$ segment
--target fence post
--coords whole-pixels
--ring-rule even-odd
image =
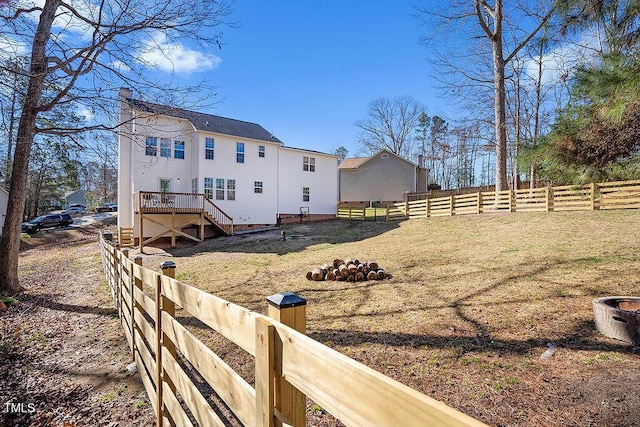
[[[454,216],[455,212],[455,198],[452,194],[450,197],[450,216]]]
[[[427,198],[426,201],[426,216],[428,219],[431,215],[430,211],[431,207],[430,198]]]
[[[113,256],[113,258],[114,284],[113,282],[115,296],[119,319],[122,325],[122,303],[121,280],[121,268],[120,253],[116,245]]]
[[[553,211],[553,205],[552,205],[554,193],[553,192],[553,188],[551,187],[546,187],[546,212],[549,212]]]
[[[135,296],[135,290],[136,288],[142,291],[143,287],[141,279],[136,278],[132,267],[131,272],[131,280],[132,284],[131,293],[131,311],[132,345],[131,349],[133,362],[135,359],[135,350],[136,346],[135,342],[136,330],[135,314],[137,306]],[[142,262],[143,258],[141,255],[136,255],[133,260],[136,265],[142,266]]]
[[[305,426],[306,420],[306,396],[290,384],[283,377],[276,377],[274,395],[276,415],[282,419],[276,419],[276,426],[289,425],[296,427]],[[306,333],[306,300],[291,292],[285,292],[267,297],[268,305],[268,316],[284,324],[301,333]]]
[[[596,183],[594,182],[591,183],[590,191],[591,201],[590,199],[591,206],[591,210],[595,210],[596,208],[595,198],[596,190]]]
[[[256,426],[265,427],[275,427],[274,404],[275,386],[274,382],[276,377],[275,364],[274,327],[270,321],[262,317],[257,317],[256,322],[255,368],[256,413]]]
[[[163,296],[162,287],[162,281],[160,276],[158,276],[155,292],[156,316],[155,322],[156,330],[156,371],[155,380],[157,399],[157,427],[163,427],[163,418],[165,414],[170,417],[165,408],[163,396],[163,383],[168,381],[162,363],[162,358],[163,346],[170,352],[169,343],[163,333],[162,322],[162,311],[166,312],[172,316],[174,315],[174,311],[173,303]],[[165,261],[160,266],[163,275],[173,278],[175,278],[175,263],[171,261]],[[173,348],[173,353],[175,356],[175,348]]]
[[[511,213],[518,209],[514,205],[514,198],[516,197],[516,193],[512,190],[508,190],[509,192],[509,212]]]
[[[175,279],[176,266],[175,262],[171,261],[164,261],[160,266],[163,275],[171,278]],[[173,318],[175,317],[175,303],[171,300],[167,298],[163,295],[161,295],[161,306],[163,311]],[[163,334],[162,339],[162,344],[171,354],[175,359],[176,355],[175,345]]]
[[[483,201],[482,194],[483,193],[479,192],[477,194],[477,214],[481,214],[482,212],[482,207]]]
[[[124,295],[123,288],[125,285],[124,275],[126,274],[124,264],[121,258],[119,256],[119,264],[120,262],[119,271],[120,271],[119,276],[119,281],[118,286],[120,298],[120,318],[121,324],[124,328],[125,323],[123,318],[122,311],[124,310],[123,299]],[[129,249],[121,249],[121,255],[128,259],[129,255]]]
[[[409,207],[409,203],[408,201],[409,200],[405,201],[405,218],[407,218],[407,220],[410,216]]]

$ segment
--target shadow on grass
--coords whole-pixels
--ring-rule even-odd
[[[61,298],[64,296],[63,295],[57,294],[45,294],[31,295],[23,294],[17,298],[21,304],[27,304],[53,310],[79,313],[86,314],[92,314],[101,316],[118,317],[118,311],[116,308],[106,307],[94,307],[63,303],[55,300]]]
[[[475,337],[463,336],[450,336],[422,335],[401,333],[336,330],[325,329],[308,333],[308,337],[334,348],[372,344],[394,347],[453,349],[461,356],[470,352],[488,352],[506,354],[524,355],[539,352],[547,347],[548,340],[543,338],[522,340],[502,340],[480,335]],[[598,341],[599,336],[594,332],[595,326],[592,321],[585,321],[559,339],[554,340],[554,344],[560,349],[583,350],[632,354],[638,354],[638,350],[633,345],[622,342],[611,343]]]
[[[330,220],[324,221],[285,225],[275,230],[268,230],[211,239],[199,244],[180,248],[168,248],[168,243],[158,244],[153,246],[161,247],[167,252],[176,257],[183,257],[210,252],[272,253],[283,255],[289,253],[302,251],[311,246],[327,244],[331,245],[359,241],[381,235],[399,227],[399,221],[367,221]],[[282,230],[286,235],[286,240],[282,239]]]

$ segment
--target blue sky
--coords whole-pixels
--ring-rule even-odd
[[[340,146],[346,146],[350,156],[358,155],[356,120],[366,117],[368,103],[376,98],[409,95],[426,106],[429,114],[447,114],[437,106],[442,104],[427,60],[428,50],[419,42],[426,30],[420,25],[410,1],[377,0],[364,2],[348,1],[280,1],[236,0],[234,18],[241,22],[236,28],[224,28],[223,49],[215,54],[222,60],[217,67],[206,72],[206,79],[217,87],[220,103],[207,112],[260,124],[290,146],[329,152]]]

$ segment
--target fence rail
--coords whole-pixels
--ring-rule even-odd
[[[161,265],[162,274],[143,267],[141,256],[131,260],[127,249],[120,250],[101,235],[99,241],[105,275],[123,327],[125,336],[157,418],[157,425],[192,426],[194,421],[200,426],[226,425],[221,414],[229,410],[244,426],[305,425],[306,397],[310,398],[348,426],[450,425],[455,426],[481,426],[485,424],[466,415],[373,370],[312,339],[305,335],[306,301],[289,292],[269,297],[269,316],[262,315],[175,280],[175,264],[167,261]],[[178,306],[255,358],[255,387],[250,384],[193,334],[175,317]],[[213,389],[224,405],[224,412],[200,391],[193,378],[192,370]]]
[[[509,190],[497,192],[479,192],[395,203],[388,206],[384,215],[378,214],[374,219],[399,220],[418,218],[476,214],[495,212],[550,212],[607,209],[640,209],[640,180],[603,183],[596,183],[580,186],[563,186],[529,189]],[[372,208],[348,207],[338,205],[337,218],[357,220],[373,220],[372,216],[366,213]]]

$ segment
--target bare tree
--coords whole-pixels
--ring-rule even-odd
[[[547,10],[540,14],[524,9],[524,3],[512,4],[507,11],[503,6],[503,0],[476,0],[462,3],[452,0],[443,4],[444,10],[439,11],[429,7],[418,8],[428,22],[435,23],[433,36],[427,41],[440,40],[441,29],[446,25],[449,34],[455,34],[449,27],[454,25],[470,34],[470,40],[484,40],[487,44],[478,46],[479,50],[458,56],[457,60],[465,60],[465,64],[456,64],[448,57],[445,62],[457,73],[459,86],[461,79],[473,85],[486,87],[490,81],[493,87],[493,116],[495,136],[496,166],[496,190],[508,190],[507,169],[506,97],[505,78],[506,66],[549,20],[553,14],[554,6],[547,6]],[[486,55],[491,57],[490,69],[486,68],[487,63],[482,61],[470,61],[476,66],[475,70],[469,67],[470,60],[477,59],[478,55]],[[490,70],[490,76],[485,72]]]
[[[402,157],[409,158],[412,151],[412,135],[419,123],[419,116],[425,110],[419,103],[409,96],[403,96],[392,99],[386,98],[377,98],[370,103],[368,109],[368,115],[366,119],[358,120],[355,124],[362,131],[357,140],[365,152],[372,154],[382,149],[386,149]]]
[[[57,105],[78,103],[96,111],[103,109],[105,114],[115,110],[116,90],[121,86],[144,87],[144,92],[152,96],[177,85],[163,83],[150,71],[154,65],[167,62],[171,49],[180,48],[179,42],[187,40],[194,46],[210,49],[219,47],[219,27],[230,14],[229,6],[225,0],[140,0],[104,1],[82,0],[71,2],[63,0],[45,0],[27,7],[23,2],[10,2],[0,7],[1,18],[4,23],[4,35],[18,45],[28,46],[30,60],[27,75],[27,85],[18,126],[8,207],[0,244],[0,292],[16,292],[21,289],[18,278],[18,257],[22,217],[24,209],[29,157],[35,135],[43,134],[72,137],[79,132],[94,129],[114,129],[120,124],[104,115],[103,122],[86,125],[82,128],[66,128],[51,121],[39,125],[38,118],[44,116]],[[171,91],[174,101],[187,93],[203,93],[207,85],[198,85],[198,89],[185,92]],[[211,60],[205,56],[200,60]]]

